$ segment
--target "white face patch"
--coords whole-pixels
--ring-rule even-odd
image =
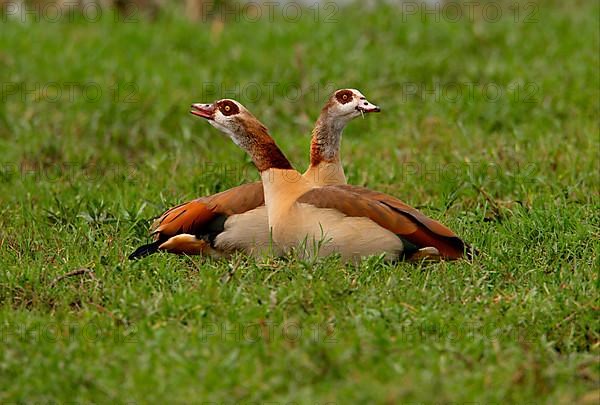
[[[214,115],[212,120],[208,121],[211,125],[226,135],[238,146],[240,146],[240,141],[236,133],[231,129],[232,123],[230,117],[224,116],[218,109]]]
[[[333,95],[334,102],[330,110],[331,115],[344,122],[346,122],[354,118],[362,115],[364,118],[364,113],[379,111],[378,107],[368,101],[364,95],[359,91],[355,89],[342,89],[344,90],[339,90]]]

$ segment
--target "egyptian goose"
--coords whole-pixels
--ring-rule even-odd
[[[171,253],[192,255],[201,254],[219,257],[238,250],[255,255],[261,255],[270,250],[278,252],[277,247],[272,245],[268,225],[267,212],[264,204],[263,187],[261,181],[231,188],[215,195],[200,198],[179,205],[170,209],[155,221],[151,228],[155,241],[139,248],[129,256],[130,260],[140,258],[160,250]],[[350,120],[366,113],[379,112],[380,108],[369,102],[362,93],[354,89],[342,89],[333,93],[323,108],[312,132],[310,156],[310,166],[303,176],[316,186],[338,184],[347,184],[340,158],[340,144],[343,130]],[[191,113],[199,115],[195,109]]]
[[[229,98],[210,104],[196,104],[192,106],[192,113],[207,120],[210,124],[230,137],[233,142],[248,153],[261,175],[269,224],[273,242],[285,252],[299,248],[301,254],[324,256],[334,252],[340,254],[344,260],[355,260],[373,254],[384,254],[387,259],[395,259],[425,252],[426,256],[439,256],[449,259],[458,259],[465,254],[466,247],[462,240],[446,227],[393,197],[364,188],[346,185],[318,187],[295,170],[269,134],[267,128],[239,103]]]

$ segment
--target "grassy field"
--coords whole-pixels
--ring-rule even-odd
[[[502,4],[503,16],[496,21],[476,6],[472,18],[455,19],[450,9],[427,17],[418,11],[388,8],[306,9],[298,21],[280,12],[260,22],[230,16],[226,22],[192,23],[173,14],[150,21],[135,15],[116,21],[110,14],[97,21],[81,17],[61,21],[3,18],[0,39],[0,164],[0,402],[44,403],[53,402],[111,403],[118,402],[307,403],[597,403],[600,397],[599,248],[599,4],[593,1]],[[355,86],[384,111],[348,125],[342,147],[349,182],[391,193],[451,227],[482,252],[473,262],[389,265],[372,256],[358,266],[341,264],[335,256],[309,263],[291,257],[256,261],[240,256],[227,262],[159,254],[131,264],[126,255],[146,240],[149,221],[173,204],[259,178],[247,157],[213,128],[188,114],[189,104],[228,96],[237,98],[262,120],[299,170],[307,165],[310,128],[330,90]]]

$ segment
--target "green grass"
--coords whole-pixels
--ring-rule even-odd
[[[172,15],[125,24],[106,18],[99,22],[25,23],[4,20],[0,40],[0,75],[3,86],[0,107],[0,337],[0,402],[144,402],[162,401],[343,403],[364,402],[594,403],[600,394],[598,268],[600,208],[598,169],[600,97],[598,3],[590,1],[566,2],[541,2],[534,23],[516,22],[507,13],[497,22],[404,18],[395,9],[339,9],[335,23],[316,23],[310,15],[298,22],[229,22],[219,32],[219,24],[194,24]],[[343,156],[350,182],[391,193],[450,226],[482,252],[473,262],[390,266],[373,256],[358,266],[343,265],[334,257],[307,263],[293,258],[255,261],[239,256],[227,262],[159,254],[132,264],[126,256],[146,239],[150,219],[176,203],[258,178],[247,157],[214,129],[188,114],[189,103],[214,100],[237,88],[237,97],[266,124],[299,170],[306,166],[310,129],[330,89],[356,86],[384,112],[350,124],[344,135]],[[483,89],[502,88],[503,95],[490,101]],[[80,267],[94,272],[63,278],[56,278]],[[474,90],[453,99],[456,85]],[[63,91],[53,103],[57,84]],[[430,94],[437,86],[447,93]]]

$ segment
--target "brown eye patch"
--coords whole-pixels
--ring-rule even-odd
[[[239,107],[233,102],[229,100],[219,101],[218,106],[219,110],[223,115],[228,116],[234,115],[239,113]]]
[[[349,90],[343,90],[336,93],[336,99],[342,104],[348,103],[352,100],[353,96],[352,92]]]

